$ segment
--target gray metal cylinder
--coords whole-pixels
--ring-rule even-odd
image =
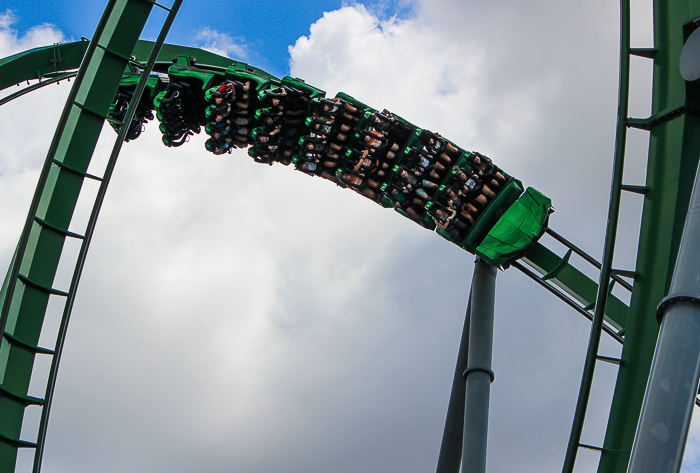
[[[470,292],[454,375],[440,450],[437,464],[436,473],[459,473],[461,468],[464,422],[465,391],[466,389],[463,374],[467,367],[467,361],[469,341],[469,330],[471,307],[471,292]]]
[[[669,296],[660,304],[659,315],[662,321],[644,402],[628,469],[629,473],[674,473],[680,471],[691,416],[700,377],[700,173],[697,174]]]
[[[462,469],[462,473],[484,473],[486,469],[490,385],[493,380],[493,373],[491,369],[493,337],[496,268],[480,260],[477,260],[473,277],[467,370],[464,374],[466,381],[465,407]]]

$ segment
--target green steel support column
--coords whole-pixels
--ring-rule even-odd
[[[486,473],[486,466],[489,409],[491,384],[494,380],[494,374],[491,369],[492,361],[493,335],[497,268],[478,258],[476,262],[472,283],[472,295],[469,328],[467,368],[464,372],[465,388],[464,427],[462,458],[462,473]]]
[[[18,447],[36,447],[19,439],[25,407],[30,404],[44,405],[45,400],[26,397],[37,347],[46,308],[51,295],[68,295],[52,289],[55,274],[74,209],[90,160],[107,112],[131,53],[154,4],[147,0],[110,0],[88,49],[64,110],[46,160],[10,273],[0,300],[0,331],[2,337],[0,350],[0,473],[14,472]]]
[[[620,367],[598,471],[608,473],[624,473],[627,468],[643,400],[658,333],[658,324],[655,317],[657,305],[668,292],[691,194],[700,151],[700,119],[683,108],[680,113],[665,115],[667,111],[686,106],[697,109],[700,84],[685,83],[679,72],[679,59],[685,36],[684,24],[700,16],[700,0],[654,0],[654,26],[655,44],[652,115],[654,119],[646,122],[651,134],[647,170],[647,191],[644,202],[635,279]]]

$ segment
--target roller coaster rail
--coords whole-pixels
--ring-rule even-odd
[[[6,402],[1,410],[3,419],[14,419],[14,422],[3,422],[0,438],[0,469],[14,472],[18,448],[34,448],[33,472],[40,471],[53,392],[68,323],[84,262],[111,173],[128,129],[124,126],[118,135],[108,166],[102,179],[66,163],[66,154],[60,155],[59,147],[68,123],[78,124],[83,119],[98,125],[96,133],[88,131],[94,138],[88,157],[88,163],[110,102],[99,104],[99,97],[90,102],[92,94],[105,96],[104,89],[115,91],[133,48],[153,6],[135,2],[124,5],[112,0],[108,5],[95,33],[97,40],[90,42],[79,70],[40,178],[30,212],[9,272],[0,293],[2,308],[0,323],[5,358],[2,389]],[[62,173],[78,179],[78,190],[84,178],[98,179],[101,184],[85,234],[79,235],[68,231],[71,209],[67,219],[54,216],[61,223],[52,222],[52,216],[48,209],[39,209],[53,176],[54,186]],[[38,321],[28,339],[15,336],[20,324],[16,322],[12,335],[6,326],[11,321],[13,296],[20,283],[29,288],[40,291],[35,296],[46,309],[50,295],[65,296],[64,310],[54,349],[45,349],[37,346],[42,320]],[[45,231],[58,239],[58,254],[66,236],[83,240],[68,293],[50,288],[59,259],[54,260],[52,268],[43,261],[40,245],[35,243],[34,254],[26,256],[32,233],[40,233],[34,237],[37,242]],[[27,396],[31,371],[22,366],[21,357],[27,354],[47,354],[53,357],[43,400]],[[157,55],[181,4],[181,0],[175,0],[163,25],[135,93],[136,98],[143,92],[149,71],[153,68]],[[19,439],[22,425],[22,411],[29,405],[43,406],[36,442],[31,442]],[[26,258],[32,258],[37,253],[39,265],[48,266],[49,275],[40,274],[41,281],[24,265],[26,276],[20,273]],[[56,69],[68,66],[55,60],[61,57],[59,45],[53,45],[54,58],[51,62]],[[130,121],[138,103],[138,99],[125,113]],[[88,70],[93,70],[96,86],[92,86],[86,76]],[[63,198],[60,193],[50,189],[50,198]],[[76,132],[71,138],[77,139],[79,148],[84,146]],[[13,348],[20,360],[12,365]],[[65,187],[68,198],[78,196]],[[44,256],[56,251],[45,249]],[[70,75],[58,73],[57,78]],[[85,140],[90,148],[90,137]],[[83,88],[83,81],[87,82],[87,87]],[[46,213],[39,217],[40,210]],[[82,40],[78,46],[85,46]],[[99,49],[105,53],[96,54]]]
[[[508,263],[593,322],[582,382],[563,472],[572,472],[579,447],[600,451],[599,472],[626,472],[637,422],[638,418],[658,330],[655,319],[656,305],[667,293],[691,193],[700,146],[700,118],[694,113],[698,84],[683,82],[670,68],[700,17],[700,3],[695,0],[654,1],[654,48],[630,47],[630,0],[621,0],[621,48],[618,120],[608,223],[602,263],[548,227],[545,233],[561,247],[554,252],[541,241],[533,243],[522,258]],[[28,86],[0,100],[1,105],[47,85],[76,78],[46,161],[17,250],[0,294],[2,343],[0,350],[0,473],[14,472],[18,447],[35,449],[33,472],[39,471],[58,366],[77,286],[105,192],[118,155],[146,84],[151,70],[167,75],[174,56],[197,57],[197,68],[223,75],[233,61],[206,51],[163,43],[182,0],[174,0],[156,43],[137,39],[155,3],[141,0],[110,0],[92,41],[84,40],[39,48],[0,60],[0,90],[27,81]],[[619,364],[619,372],[603,447],[585,445],[580,442],[596,361]],[[613,261],[620,202],[623,191],[645,196],[636,269],[614,269]],[[650,118],[628,118],[629,64],[632,55],[655,61],[652,114]],[[650,142],[646,184],[623,184],[626,131],[630,126],[649,132]],[[85,178],[102,182],[84,235],[67,231],[81,184]],[[106,119],[120,131],[104,175],[100,178],[86,173],[98,134]],[[65,238],[81,238],[83,242],[68,293],[51,288]],[[46,306],[50,297],[65,297],[64,313],[55,346],[47,349],[37,345]],[[122,122],[111,117],[108,110],[125,70],[142,74]],[[52,355],[53,359],[44,399],[27,396],[28,383],[36,354]],[[43,406],[38,439],[20,439],[24,409],[30,405]],[[601,331],[624,345],[619,360],[597,355]],[[599,281],[594,281],[571,261],[573,255],[599,272]],[[611,293],[615,285],[630,293],[629,305]],[[233,62],[243,70],[274,79],[263,71]]]

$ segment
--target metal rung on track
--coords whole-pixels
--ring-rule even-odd
[[[9,397],[19,401],[27,405],[45,405],[45,400],[43,399],[30,396],[22,395],[17,394],[12,392],[7,389],[0,383],[0,396],[5,395]]]
[[[58,75],[49,79],[39,82],[30,86],[26,87],[19,91],[0,99],[0,106],[1,106],[7,103],[28,93],[48,85],[59,82],[64,79],[69,80],[77,75],[77,71],[73,71]]]
[[[657,51],[657,49],[653,48],[630,48],[630,54],[633,55],[650,59],[653,59]]]
[[[132,61],[131,57],[117,52],[111,49],[97,43],[97,47],[109,54],[113,55],[122,59],[127,62],[132,62]]]
[[[604,451],[605,449],[601,447],[585,444],[580,443],[579,446],[579,447],[591,450],[600,451]]]
[[[552,282],[544,279],[536,274],[536,272],[528,268],[522,263],[516,261],[511,265],[549,291],[551,293],[567,304],[572,308],[592,322],[594,316],[589,312],[590,308],[584,307],[575,299],[560,289]],[[614,339],[620,343],[623,343],[623,338],[619,332],[613,327],[608,324],[604,324],[602,329]]]
[[[85,237],[82,235],[65,230],[59,228],[51,224],[40,218],[35,216],[34,220],[42,226],[50,229],[64,236],[83,240]]]
[[[53,295],[63,296],[64,297],[68,297],[70,293],[42,285],[21,274],[18,274],[18,279],[24,283]]]
[[[73,168],[58,160],[54,159],[53,163],[66,170],[83,177],[102,182],[103,178],[84,172],[78,170]]]
[[[621,189],[623,191],[644,195],[648,192],[649,188],[647,186],[633,185],[626,185],[622,184]]]
[[[113,123],[117,125],[122,126],[124,122],[121,121],[109,116],[109,114],[104,114],[94,110],[91,108],[79,102],[76,101],[72,103],[81,109],[107,121]]]
[[[37,444],[32,442],[15,439],[10,438],[1,434],[0,435],[0,442],[6,442],[11,444],[18,448],[37,448]]]
[[[32,351],[37,354],[54,355],[56,351],[48,349],[32,345],[28,343],[22,341],[17,338],[9,333],[5,332],[2,336],[13,344],[17,345]]]

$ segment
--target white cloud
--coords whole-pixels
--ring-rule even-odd
[[[16,20],[11,10],[6,10],[5,13],[0,14],[0,29],[6,29],[10,27]]]
[[[687,441],[683,458],[683,462],[682,471],[686,473],[696,473],[700,472],[700,420],[697,415],[694,415],[697,408],[694,408],[692,414],[692,418]]]
[[[456,115],[464,116],[465,109],[476,109],[479,91],[478,73],[485,61],[482,48],[475,44],[453,44],[441,42],[432,29],[415,20],[401,20],[394,18],[382,21],[360,5],[325,13],[323,18],[311,26],[310,35],[301,37],[290,49],[292,75],[302,77],[333,94],[341,90],[375,107],[385,107],[415,122],[419,116],[423,126],[443,126],[443,133],[448,134],[443,125],[455,122]],[[476,120],[471,119],[462,123],[453,133],[460,132],[466,141],[473,139]]]
[[[248,55],[247,46],[241,38],[235,38],[226,33],[222,33],[206,26],[195,35],[195,42],[202,44],[202,48],[211,52],[217,54],[235,59],[246,59]]]
[[[514,152],[522,154],[523,145],[531,146],[531,136],[543,127],[543,114],[554,98],[563,93],[561,82],[555,73],[549,77],[523,78],[519,87],[505,87],[494,91],[493,85],[501,71],[493,65],[494,55],[477,35],[464,37],[459,41],[450,41],[437,25],[423,17],[380,20],[360,4],[325,13],[322,19],[312,25],[308,36],[302,36],[290,49],[290,65],[293,76],[303,77],[333,95],[341,90],[376,108],[387,108],[419,126],[437,131],[468,149],[478,150],[490,155],[502,154],[499,162],[509,171],[508,155]],[[511,171],[523,175],[522,170]]]
[[[30,29],[22,35],[11,27],[16,21],[16,15],[10,10],[6,10],[5,13],[0,14],[0,57],[6,57],[28,49],[52,44],[64,41],[64,37],[62,33],[52,25],[46,24],[35,26]]]
[[[0,127],[0,142],[4,143],[0,150],[0,200],[14,204],[3,208],[3,218],[7,223],[0,227],[0,244],[3,261],[14,249],[26,215],[39,171],[52,137],[52,132],[57,123],[70,83],[63,81],[60,86],[52,85],[3,105],[0,109],[6,126]],[[20,35],[10,27],[16,20],[14,14],[9,10],[0,16],[0,57],[5,57],[33,47],[43,46],[63,40],[61,32],[48,25],[34,27],[24,35]],[[0,97],[14,92],[18,88],[14,86],[0,92]]]

